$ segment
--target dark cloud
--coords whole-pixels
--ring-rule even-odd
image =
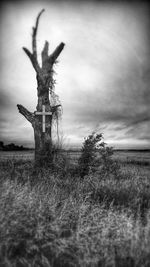
[[[150,141],[150,135],[149,134],[145,135],[147,134],[144,135],[139,137],[138,135],[138,139],[140,140],[146,140]],[[149,147],[150,149],[150,144]]]

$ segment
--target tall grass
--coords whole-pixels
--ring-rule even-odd
[[[124,167],[120,170],[119,175],[111,174],[105,174],[102,172],[90,173],[81,179],[78,175],[75,166],[70,166],[64,158],[59,162],[59,168],[53,169],[42,169],[34,171],[32,162],[28,161],[11,161],[0,163],[1,172],[0,185],[0,266],[29,267],[58,267],[62,266],[67,267],[98,267],[102,266],[117,267],[130,267],[134,266],[139,267],[150,267],[150,183],[147,170],[145,173],[134,167],[131,172]]]

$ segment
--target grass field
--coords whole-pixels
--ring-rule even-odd
[[[146,165],[149,165],[150,163],[150,151],[143,152],[141,151],[123,151],[119,150],[121,151],[114,151],[113,159],[118,160],[123,163],[132,163],[141,165],[142,163]],[[9,160],[7,159],[13,160],[11,159],[20,160],[33,160],[34,158],[34,150],[28,150],[26,151],[0,151],[0,161]],[[63,153],[68,156],[67,157],[73,161],[76,161],[79,157],[81,153],[78,151],[67,151]]]
[[[82,179],[79,177],[76,164],[72,164],[77,159],[77,155],[72,156],[72,160],[68,159],[66,155],[58,159],[56,166],[53,170],[47,169],[41,169],[35,170],[33,166],[33,152],[28,151],[16,154],[8,152],[1,152],[0,157],[0,267],[8,267],[76,267],[150,267],[150,165],[144,163],[149,161],[149,153],[136,154],[115,154],[113,158],[120,160],[120,168],[117,175],[100,171],[94,173],[90,173]]]

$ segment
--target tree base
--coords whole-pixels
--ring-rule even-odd
[[[44,151],[38,151],[38,153],[35,153],[35,166],[40,167],[46,167],[44,168],[51,167],[52,169],[53,163],[54,155],[53,151],[49,150],[51,151],[42,150]]]

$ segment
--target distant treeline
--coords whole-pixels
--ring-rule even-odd
[[[34,148],[32,148],[24,147],[23,145],[19,146],[13,143],[11,143],[6,145],[5,146],[3,141],[0,141],[0,151],[17,151],[30,150],[34,150]],[[114,149],[114,152],[150,152],[150,149]],[[59,149],[63,152],[68,153],[81,153],[81,148],[73,148],[68,149]]]
[[[30,148],[23,147],[22,145],[20,146],[16,145],[13,143],[7,144],[9,145],[4,145],[4,142],[0,141],[0,151],[18,151],[29,150]]]

